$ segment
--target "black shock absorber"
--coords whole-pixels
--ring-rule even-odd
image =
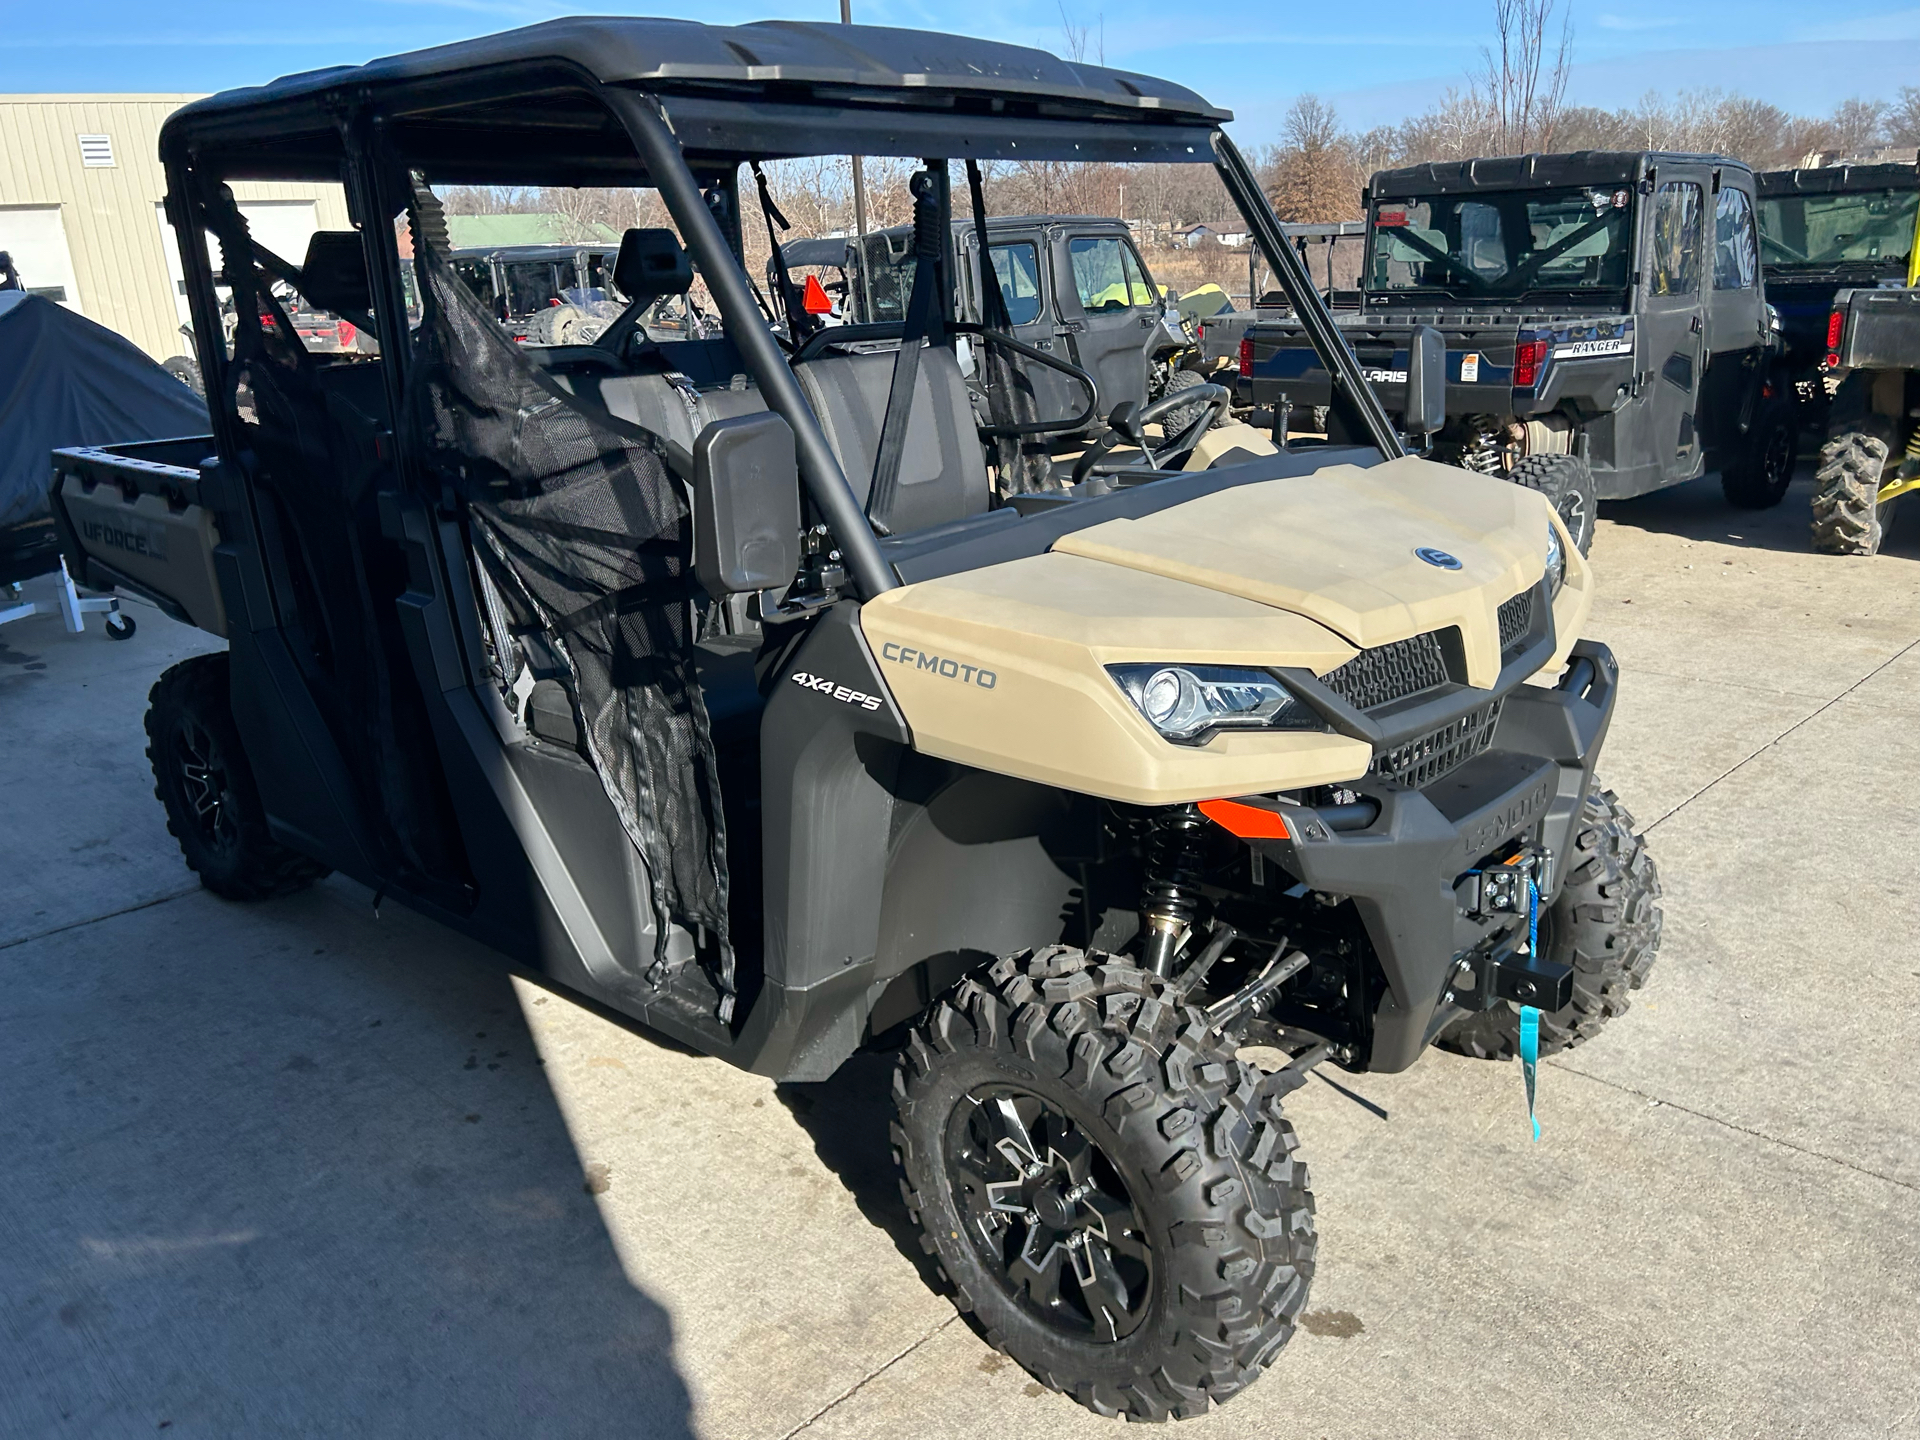
[[[1194,805],[1164,808],[1152,817],[1145,847],[1145,882],[1140,911],[1144,940],[1141,963],[1158,976],[1169,977],[1177,947],[1196,916],[1203,870],[1201,839],[1206,821]]]

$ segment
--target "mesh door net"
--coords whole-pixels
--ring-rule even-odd
[[[561,657],[585,750],[648,872],[657,937],[648,979],[665,982],[670,923],[712,937],[721,1021],[732,1019],[734,993],[724,826],[715,754],[693,657],[691,518],[681,485],[667,473],[659,438],[571,395],[520,351],[447,263],[446,225],[437,197],[416,176],[412,212],[415,264],[422,278],[423,316],[408,386],[431,472],[466,501],[473,531],[516,621],[544,632]]]

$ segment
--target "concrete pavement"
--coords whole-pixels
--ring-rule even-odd
[[[926,1284],[886,1154],[885,1062],[863,1057],[825,1085],[778,1087],[677,1049],[505,971],[488,953],[337,877],[285,902],[233,906],[196,889],[165,832],[141,750],[140,716],[152,677],[205,639],[137,607],[141,633],[123,645],[34,618],[0,635],[0,1434],[197,1435],[1075,1436],[1114,1432],[988,1349]],[[1306,1327],[1258,1386],[1181,1434],[1254,1437],[1920,1436],[1920,905],[1912,880],[1920,820],[1920,515],[1904,516],[1890,553],[1866,562],[1806,554],[1804,479],[1777,512],[1736,516],[1707,484],[1608,509],[1596,546],[1603,595],[1590,631],[1620,654],[1625,683],[1602,771],[1649,830],[1666,886],[1666,944],[1649,990],[1602,1039],[1542,1068],[1542,1143],[1527,1144],[1519,1070],[1437,1054],[1400,1077],[1336,1077],[1389,1112],[1384,1121],[1317,1080],[1292,1105],[1318,1196],[1323,1251]]]

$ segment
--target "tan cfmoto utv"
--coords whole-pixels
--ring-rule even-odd
[[[1578,639],[1595,582],[1540,495],[1405,454],[1212,106],[1179,86],[990,42],[876,28],[573,19],[194,102],[168,121],[161,146],[215,432],[209,438],[61,453],[55,506],[75,576],[139,594],[229,643],[162,676],[146,724],[168,823],[208,888],[237,899],[282,895],[337,869],[684,1043],[781,1080],[822,1079],[862,1046],[898,1049],[896,1147],[924,1242],[985,1339],[1102,1414],[1195,1415],[1249,1385],[1292,1335],[1314,1272],[1313,1200],[1281,1101],[1316,1066],[1402,1071],[1437,1043],[1484,1057],[1513,1054],[1528,1005],[1547,1051],[1591,1037],[1643,980],[1659,939],[1655,872],[1625,812],[1593,776],[1618,681],[1607,649]],[[1130,240],[1054,268],[992,253],[988,196],[1018,188],[1022,161],[1069,162],[1121,179],[1148,165],[1206,165],[1238,207],[1336,377],[1340,444],[1284,450],[1211,414],[1168,434],[1160,406],[1106,405],[1066,323],[1051,349],[1011,338],[1007,300],[1019,274],[1073,314],[1079,292],[1129,294]],[[588,345],[521,344],[453,272],[440,191],[454,184],[651,192],[673,224],[625,232],[612,281],[627,309]],[[773,227],[784,158],[852,153],[913,161],[914,272],[902,319],[821,329],[780,276],[768,297],[742,264],[748,225]],[[337,183],[353,229],[316,232],[296,258],[253,238],[231,181]],[[368,337],[351,351],[307,349],[287,297]],[[648,327],[694,292],[722,333]],[[1416,365],[1409,414],[1435,429],[1437,363]],[[1041,370],[1079,386],[1071,415],[1040,411]],[[1167,402],[1224,408],[1224,391],[1198,386]],[[956,256],[956,207],[982,241]]]

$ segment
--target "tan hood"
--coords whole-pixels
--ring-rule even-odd
[[[1493,605],[1539,579],[1543,569],[1548,506],[1535,492],[1410,457],[1367,469],[1341,465],[1304,477],[1239,486],[1135,520],[1116,520],[1063,536],[1052,549],[1206,587],[1311,618],[1363,649],[1456,624],[1463,634],[1471,683],[1489,687],[1499,672],[1499,646]],[[1425,548],[1457,558],[1459,569],[1443,568],[1418,557]]]
[[[1364,742],[1322,732],[1226,731],[1195,747],[1169,743],[1132,707],[1104,667],[1129,662],[1304,667],[1322,676],[1369,647],[1452,624],[1462,629],[1471,683],[1491,687],[1499,672],[1496,606],[1542,576],[1550,511],[1542,496],[1496,480],[1410,458],[1367,470],[1340,465],[1300,478],[1250,483],[1134,520],[1115,520],[1063,536],[1048,553],[899,587],[864,604],[859,623],[921,752],[1113,800],[1158,804],[1286,790],[1356,778],[1373,758]],[[1563,655],[1587,611],[1591,583],[1585,563],[1571,555],[1566,588],[1554,606]],[[1458,570],[1436,567],[1413,554],[1425,546],[1458,558]]]

